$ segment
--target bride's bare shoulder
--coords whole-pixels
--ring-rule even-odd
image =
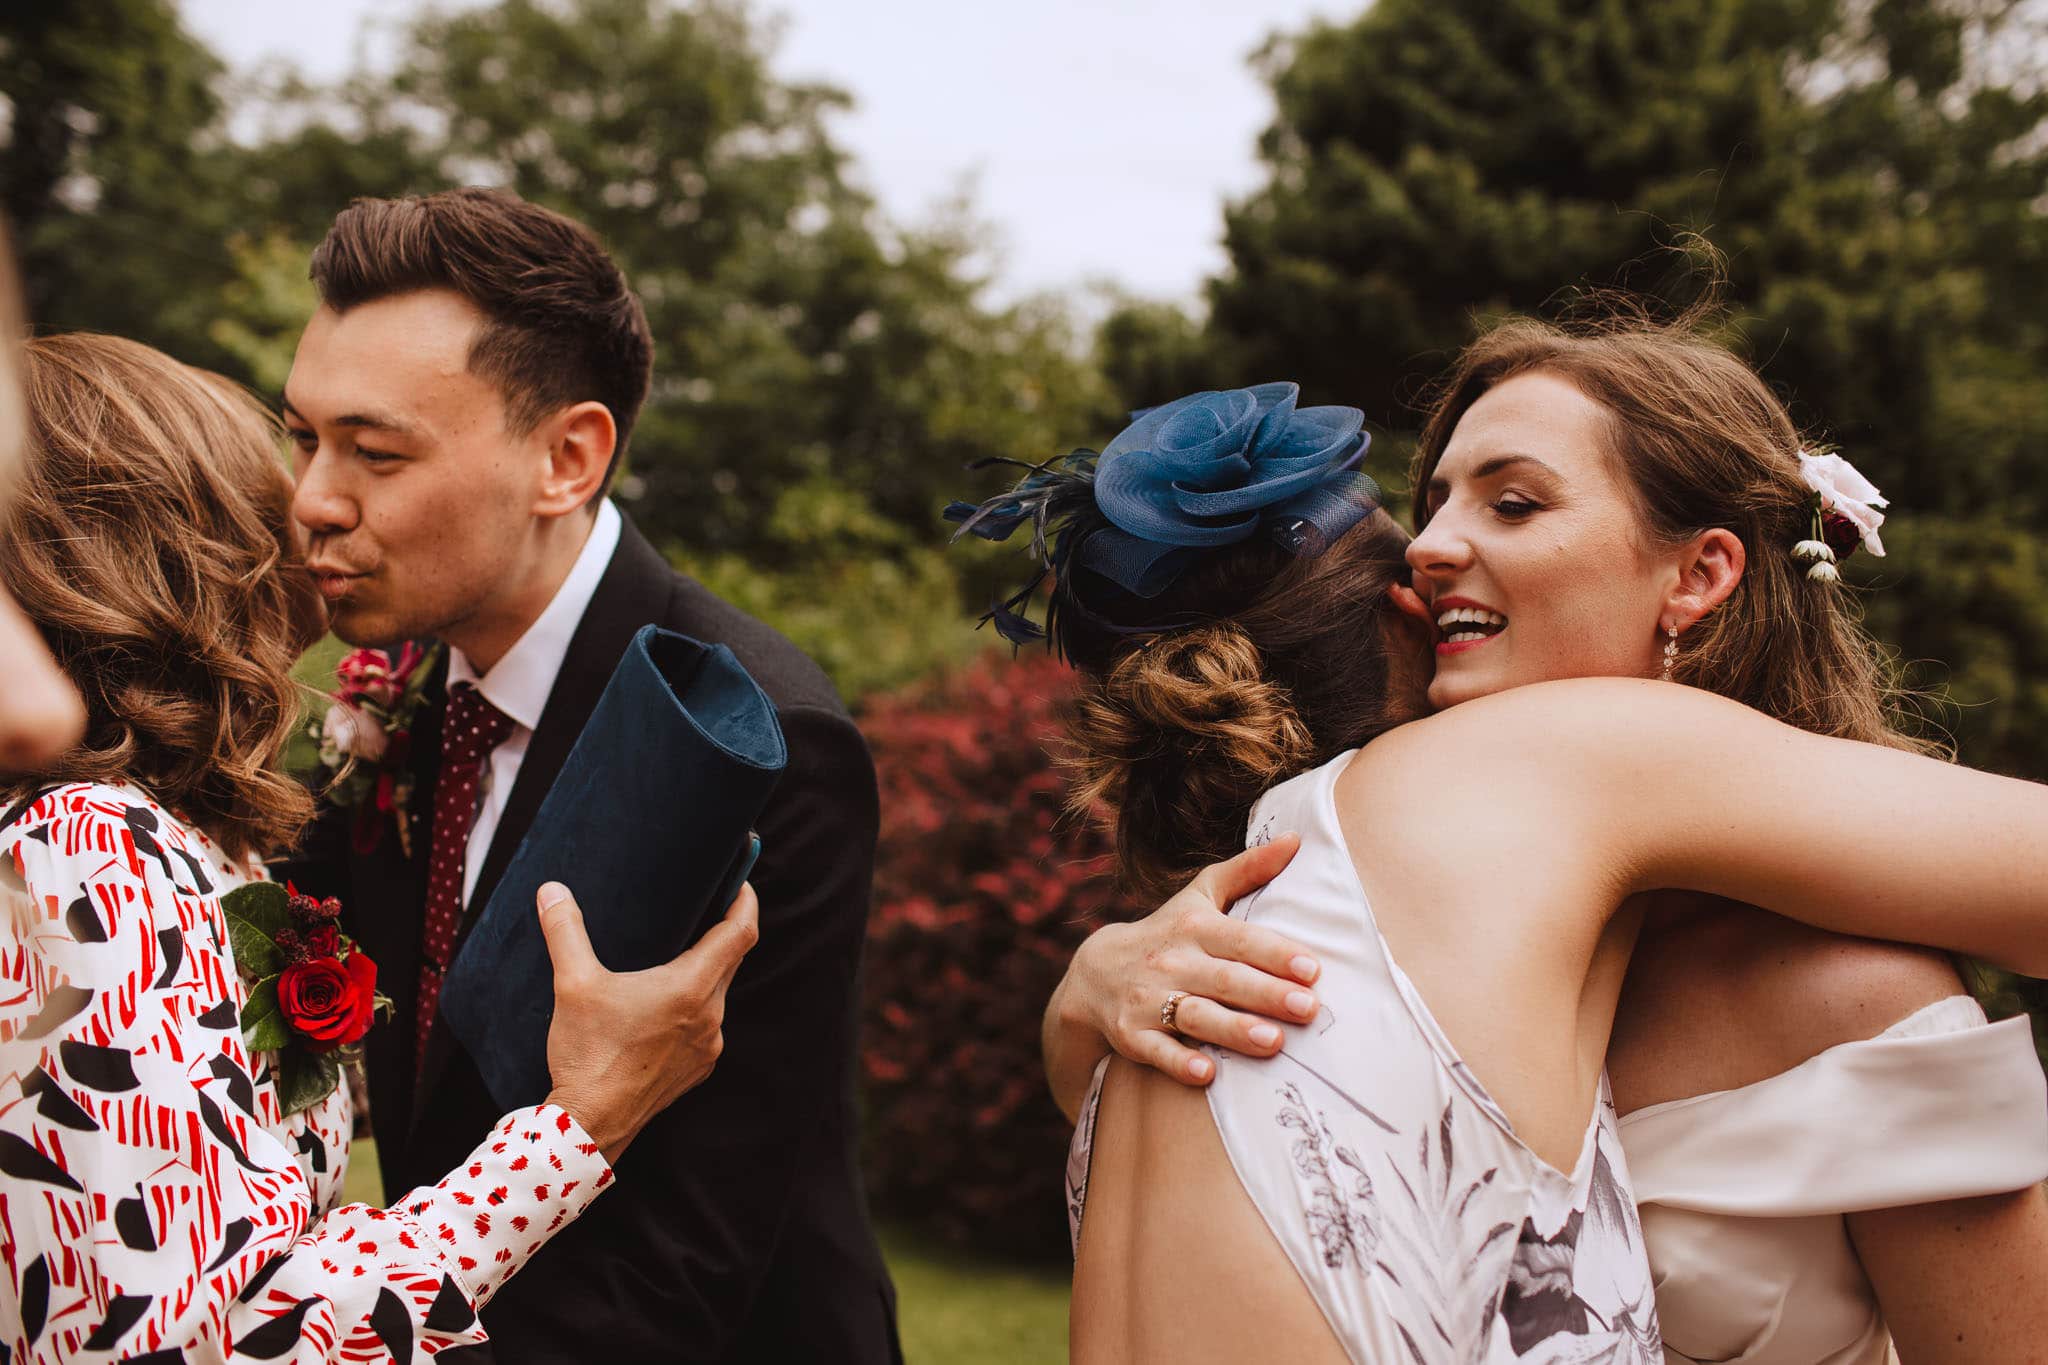
[[[1577,678],[1528,684],[1474,699],[1393,730],[1370,746],[1384,758],[1435,761],[1474,750],[1506,760],[1521,756],[1546,766],[1562,757],[1591,748],[1624,750],[1638,742],[1692,733],[1703,727],[1717,729],[1775,725],[1753,709],[1700,689],[1644,679],[1620,678]]]

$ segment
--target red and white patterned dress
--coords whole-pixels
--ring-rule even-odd
[[[250,1058],[238,1027],[247,988],[236,971],[220,898],[253,874],[134,787],[75,784],[46,792],[0,833],[0,1274],[0,1361],[415,1361],[486,1338],[476,1313],[550,1235],[571,1221],[613,1177],[601,1153],[566,1111],[548,1105],[507,1115],[461,1169],[384,1209],[335,1203],[347,1165],[352,1119],[348,1086],[292,1117],[282,1117],[266,1054]]]

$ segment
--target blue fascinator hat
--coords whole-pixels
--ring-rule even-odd
[[[1211,618],[1201,611],[1166,612],[1160,600],[1202,557],[1261,538],[1295,556],[1319,555],[1381,504],[1381,490],[1358,468],[1369,443],[1360,409],[1335,406],[1300,408],[1298,384],[1277,381],[1242,389],[1196,393],[1139,413],[1099,454],[1084,449],[1035,467],[1008,492],[978,504],[954,502],[943,513],[964,534],[1001,542],[1029,523],[1038,570],[1030,582],[983,617],[1015,645],[1045,639],[1064,654],[1074,624],[1117,636],[1155,635],[1193,626]],[[1055,579],[1043,629],[1022,614],[1047,576]]]

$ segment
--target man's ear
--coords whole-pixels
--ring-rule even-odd
[[[1746,550],[1740,538],[1726,528],[1713,528],[1701,533],[1684,547],[1678,567],[1678,579],[1667,599],[1666,612],[1679,618],[1683,630],[1721,605],[1735,590],[1746,570]]]
[[[617,428],[608,407],[597,401],[583,401],[561,410],[547,421],[548,465],[533,510],[539,516],[563,516],[590,503],[598,494],[609,471],[617,439]]]

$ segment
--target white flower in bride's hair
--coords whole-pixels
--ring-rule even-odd
[[[1839,571],[1833,563],[1824,560],[1813,563],[1807,571],[1807,578],[1818,582],[1830,584],[1837,583],[1840,578]]]
[[[1797,561],[1817,561],[1832,564],[1837,560],[1837,555],[1824,541],[1808,539],[1800,541],[1793,547],[1792,554]]]
[[[321,748],[338,756],[352,757],[373,765],[383,757],[389,742],[386,730],[377,720],[360,707],[337,701],[328,710],[322,725]]]
[[[1885,519],[1882,509],[1888,506],[1887,499],[1852,465],[1836,453],[1816,454],[1801,450],[1796,453],[1802,480],[1821,497],[1823,513],[1841,518],[1850,524],[1864,548],[1880,558],[1885,554],[1878,532]]]

